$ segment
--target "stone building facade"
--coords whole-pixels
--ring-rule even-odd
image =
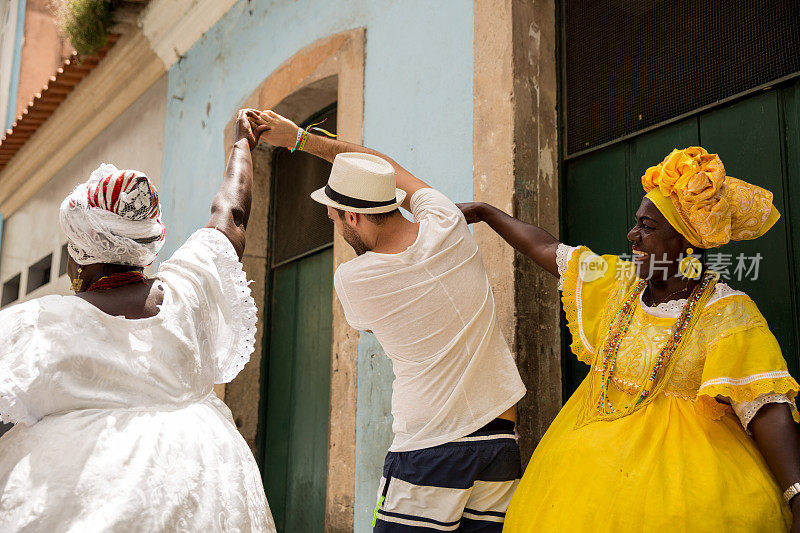
[[[302,123],[322,113],[335,113],[339,138],[381,149],[456,201],[483,200],[559,234],[559,175],[556,103],[556,8],[552,1],[482,0],[432,3],[380,0],[297,2],[151,0],[133,23],[117,27],[118,39],[82,77],[5,160],[2,149],[22,132],[13,128],[0,145],[0,211],[4,221],[0,246],[0,284],[18,285],[18,295],[6,305],[52,292],[67,293],[69,283],[59,271],[64,240],[57,228],[57,207],[66,192],[101,162],[144,170],[159,183],[169,237],[160,257],[167,258],[208,216],[210,203],[221,179],[236,109],[245,106],[272,108]],[[280,298],[284,272],[294,267],[299,277],[317,257],[322,274],[352,257],[352,250],[338,237],[294,260],[277,264],[273,255],[282,202],[296,201],[280,189],[280,153],[262,146],[255,152],[255,195],[244,262],[260,309],[258,346],[245,370],[231,383],[216,390],[230,407],[238,426],[263,468],[268,496],[288,531],[298,511],[295,480],[316,471],[320,511],[314,530],[368,532],[382,460],[390,439],[391,365],[373,336],[349,329],[335,295],[328,287],[322,327],[298,314],[288,326],[305,338],[326,327],[331,339],[306,359],[328,373],[305,367],[295,368],[293,407],[319,395],[297,376],[328,375],[322,406],[308,406],[321,430],[309,434],[306,424],[278,436],[266,434],[272,420],[288,414],[275,408],[280,397],[274,378],[286,353],[274,347],[286,330],[274,331],[284,312]],[[527,458],[561,404],[561,339],[556,281],[517,255],[485,227],[474,229],[495,293],[502,330],[515,352],[529,393],[520,405],[520,441]],[[291,453],[307,440],[317,442],[325,452],[307,469]],[[286,442],[287,472],[264,469],[274,458],[269,442]],[[50,280],[28,292],[27,287],[49,260]],[[296,342],[290,353],[301,361]]]

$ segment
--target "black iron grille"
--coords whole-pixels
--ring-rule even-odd
[[[302,151],[291,153],[285,149],[279,149],[275,154],[273,200],[274,218],[272,236],[272,263],[273,267],[304,255],[332,243],[333,239],[333,226],[327,215],[326,207],[316,203],[308,196],[315,190],[326,185],[332,164]],[[326,119],[321,126],[331,133],[336,133],[337,112],[335,108],[312,118],[310,123]]]
[[[800,72],[800,0],[563,0],[563,55],[564,61],[566,149],[568,155],[592,148],[787,76]]]

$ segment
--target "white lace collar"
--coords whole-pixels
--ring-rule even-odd
[[[686,298],[673,300],[653,306],[649,306],[644,303],[642,292],[639,299],[642,310],[653,316],[661,318],[678,318],[687,300]],[[718,282],[715,287],[715,291],[708,303],[710,304],[729,296],[738,295],[745,295],[745,293],[736,290],[724,283]]]

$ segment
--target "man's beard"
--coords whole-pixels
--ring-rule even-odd
[[[359,256],[370,250],[370,249],[363,241],[354,229],[347,224],[343,222],[343,237],[348,244],[354,249],[355,253]]]

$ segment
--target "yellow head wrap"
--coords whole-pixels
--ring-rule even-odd
[[[721,246],[732,240],[749,240],[763,235],[781,216],[772,204],[773,195],[770,191],[726,175],[722,162],[717,154],[710,154],[701,147],[690,147],[682,150],[674,149],[659,165],[648,168],[641,180],[647,197],[651,200],[674,228],[694,246],[700,248],[711,248]]]

